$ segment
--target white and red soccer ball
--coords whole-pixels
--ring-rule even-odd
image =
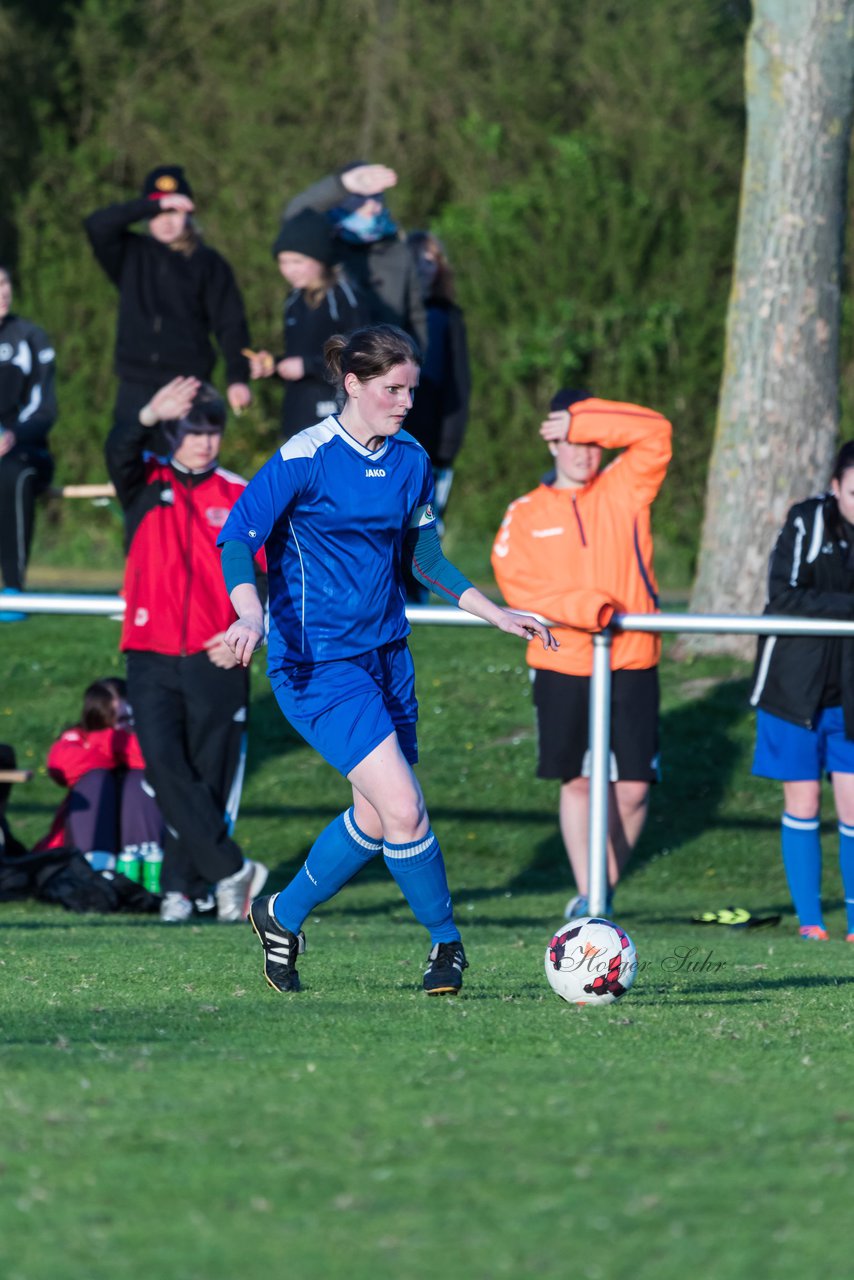
[[[631,988],[637,973],[637,954],[633,942],[621,928],[604,918],[586,917],[568,921],[557,930],[545,952],[545,972],[552,990],[566,1001],[580,1005],[609,1005],[622,996]]]

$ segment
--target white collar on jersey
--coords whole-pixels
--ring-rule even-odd
[[[386,438],[377,450],[371,451],[355,439],[341,424],[336,415],[331,415],[322,421],[296,434],[282,445],[279,452],[283,459],[302,457],[310,458],[324,445],[329,443],[333,438],[339,438],[362,457],[374,460],[380,459],[388,450],[393,437]]]

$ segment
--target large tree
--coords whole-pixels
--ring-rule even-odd
[[[733,283],[728,310],[725,359],[698,572],[691,603],[694,611],[755,613],[762,607],[767,556],[790,503],[824,487],[838,436],[840,294],[847,169],[854,91],[854,0],[756,0],[746,53],[747,137]],[[713,647],[743,652],[752,649],[752,642],[721,636]]]

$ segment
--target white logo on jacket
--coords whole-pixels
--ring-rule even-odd
[[[381,468],[366,468],[365,473],[365,477],[386,477],[386,471]]]
[[[148,623],[150,614],[147,609],[143,607],[138,607],[135,613],[133,625],[137,627],[143,627]]]

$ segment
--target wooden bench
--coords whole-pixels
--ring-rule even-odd
[[[48,487],[47,496],[54,498],[65,498],[99,500],[114,498],[116,494],[115,487],[110,483],[100,483],[96,484],[76,484]]]
[[[0,769],[0,784],[9,784],[24,783],[32,780],[34,771],[25,769]]]

